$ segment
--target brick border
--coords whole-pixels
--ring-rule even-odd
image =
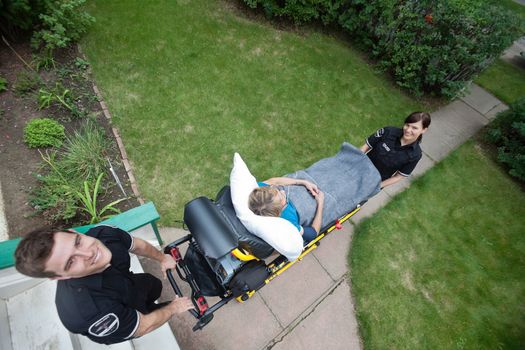
[[[129,160],[123,143],[117,128],[113,126],[112,119],[111,115],[107,106],[99,90],[94,81],[90,65],[88,65],[87,70],[93,90],[97,98],[104,115],[108,121],[117,144],[121,157],[124,166],[129,179],[131,188],[135,196],[141,205],[146,202],[140,194],[136,180],[133,174],[131,165]],[[77,45],[78,51],[80,55],[83,59],[87,61],[86,57],[80,46],[81,45]]]

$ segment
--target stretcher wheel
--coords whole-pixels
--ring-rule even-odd
[[[214,316],[213,314],[209,314],[200,318],[199,320],[192,329],[194,331],[200,330],[210,322],[211,322]]]

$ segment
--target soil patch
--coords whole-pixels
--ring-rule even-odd
[[[42,109],[38,109],[37,91],[21,96],[14,94],[13,89],[21,72],[30,70],[17,55],[27,62],[31,62],[32,54],[28,42],[10,43],[12,49],[0,42],[0,75],[8,81],[8,90],[0,93],[0,180],[10,238],[19,237],[32,230],[52,225],[60,227],[73,227],[86,223],[80,214],[68,221],[52,222],[31,205],[31,193],[39,184],[37,174],[42,172],[42,159],[38,149],[29,149],[23,141],[23,129],[31,119],[43,117],[52,117],[65,126],[66,135],[70,135],[84,123],[83,117],[72,117],[70,112],[58,106]],[[104,116],[85,69],[74,66],[75,59],[80,56],[76,48],[71,48],[58,53],[56,59],[57,63],[54,69],[38,72],[44,84],[52,84],[59,77],[64,86],[74,92],[75,103],[84,113],[92,116],[105,131],[107,137],[113,140],[110,122]],[[113,146],[109,148],[106,155],[110,160],[128,196],[133,196],[126,172],[122,164],[119,151],[114,141]],[[113,184],[101,197],[101,206],[124,196],[119,188]],[[136,199],[131,197],[117,206],[122,211],[138,205]],[[115,182],[108,172],[111,182]]]

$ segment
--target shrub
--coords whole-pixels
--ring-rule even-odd
[[[509,174],[517,178],[525,183],[525,97],[524,97],[510,105],[509,109],[500,113],[490,125],[486,134],[489,141],[495,144],[498,148],[498,160],[509,168]]]
[[[351,0],[243,0],[251,7],[261,6],[269,14],[275,16],[286,16],[300,23],[314,19],[321,18],[325,24],[332,22],[337,23],[370,52],[371,56],[378,61],[380,67],[389,72],[398,84],[416,94],[433,93],[454,97],[473,76],[485,68],[496,58],[522,33],[523,29],[517,16],[502,8],[480,0],[414,0],[404,1],[382,0],[377,1]]]
[[[44,147],[48,147],[52,146],[57,147],[61,146],[65,138],[64,126],[54,120],[47,118],[38,118],[30,121],[24,129],[24,142],[31,148]]]
[[[32,43],[35,48],[42,48],[48,56],[54,49],[66,47],[70,43],[78,40],[83,33],[87,30],[88,26],[94,22],[94,18],[86,12],[81,10],[81,6],[84,4],[85,0],[4,0],[0,2],[0,30],[3,34],[7,34],[13,36],[26,32],[33,31]]]
[[[40,29],[33,34],[32,43],[34,47],[43,47],[45,52],[51,52],[58,48],[64,48],[71,42],[77,41],[83,33],[85,33],[90,24],[94,23],[94,18],[87,13],[79,9],[86,0],[68,0],[52,1],[46,1],[46,7],[44,12],[39,15],[40,22]]]
[[[33,72],[25,70],[18,72],[16,79],[13,89],[14,94],[18,96],[26,96],[37,88],[41,85],[41,80],[39,76]]]
[[[0,77],[0,92],[6,91],[7,89],[7,80],[1,76]]]

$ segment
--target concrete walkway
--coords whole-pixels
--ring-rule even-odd
[[[255,294],[251,299],[242,304],[232,301],[217,312],[213,321],[201,331],[193,333],[191,328],[196,322],[188,313],[172,319],[170,323],[180,345],[183,350],[264,349],[284,350],[309,349],[352,350],[362,349],[348,275],[347,257],[355,226],[364,218],[373,214],[399,192],[410,186],[410,180],[406,180],[384,190],[367,202],[363,209],[344,225],[343,229],[335,232],[321,241],[320,247]],[[507,108],[503,103],[477,85],[472,85],[467,95],[432,113],[432,123],[422,142],[424,154],[415,171],[413,178],[422,174],[481,129],[499,112]],[[167,243],[187,234],[184,230],[165,228],[160,231]],[[163,298],[168,299],[174,298],[171,288],[166,282]],[[155,267],[146,263],[144,268],[158,275]],[[181,282],[184,294],[188,296],[189,290],[186,284]]]

